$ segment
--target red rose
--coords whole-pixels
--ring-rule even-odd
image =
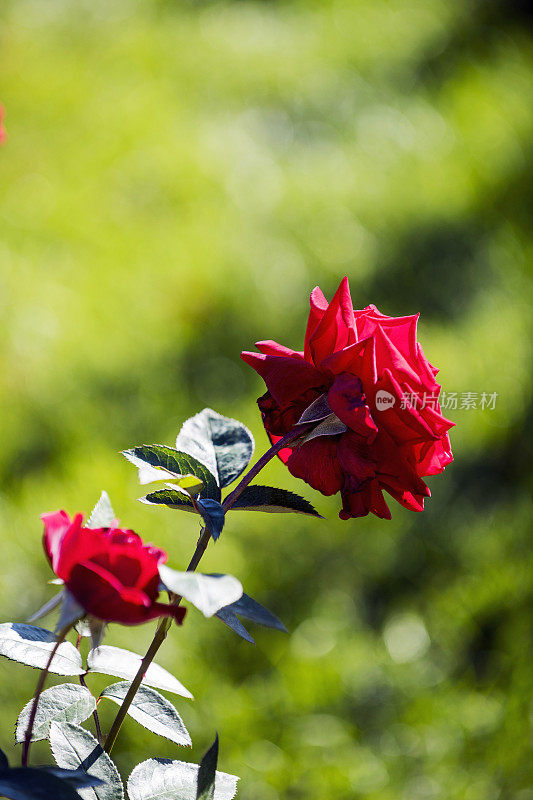
[[[134,531],[117,528],[88,528],[82,526],[83,515],[77,514],[72,521],[64,510],[42,515],[44,530],[43,542],[46,554],[56,575],[63,580],[67,588],[88,614],[108,622],[117,622],[128,625],[139,624],[161,616],[171,616],[180,624],[185,614],[185,608],[157,602],[160,581],[158,566],[167,560],[166,552],[144,543]]]
[[[447,430],[454,424],[442,416],[437,400],[440,387],[434,380],[438,370],[428,362],[416,337],[417,315],[395,318],[381,314],[373,304],[362,310],[353,310],[347,278],[344,278],[329,306],[318,286],[312,291],[304,352],[297,352],[272,341],[257,342],[260,353],[242,352],[242,358],[258,372],[269,390],[258,401],[266,430],[273,444],[293,428],[306,408],[324,393],[331,412],[330,435],[317,435],[305,442],[297,441],[278,453],[290,472],[327,496],[341,491],[343,506],[339,516],[343,519],[362,516],[372,512],[382,518],[390,518],[390,512],[383,496],[383,489],[408,509],[421,511],[429,489],[421,478],[441,472],[453,459]]]

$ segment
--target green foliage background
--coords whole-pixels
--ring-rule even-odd
[[[239,359],[239,351],[266,337],[301,347],[309,292],[317,282],[330,298],[343,274],[348,274],[356,307],[372,302],[392,316],[421,311],[420,338],[447,391],[499,392],[495,409],[451,411],[456,462],[430,483],[434,496],[421,516],[393,506],[393,521],[337,519],[338,499],[324,498],[271,464],[264,479],[307,496],[327,519],[235,513],[205,559],[205,571],[229,571],[243,580],[246,590],[284,619],[291,635],[255,629],[256,649],[192,609],[182,630],[173,630],[159,658],[197,697],[177,704],[194,741],[190,754],[126,721],[115,757],[124,772],[149,755],[198,760],[218,729],[221,741],[220,769],[240,775],[241,800],[448,800],[533,800],[533,770],[531,766],[533,564],[530,539],[530,308],[533,97],[532,19],[525,3],[464,0],[351,0],[203,2],[162,0],[4,0],[0,8],[1,95],[9,138],[0,152],[1,447],[0,451],[1,619],[23,620],[53,593],[41,548],[39,513],[60,508],[88,513],[105,487],[122,522],[168,550],[173,568],[184,566],[199,534],[194,517],[135,503],[142,491],[119,450],[146,442],[172,443],[181,421],[206,405],[243,420],[256,435],[258,453],[267,446],[254,401],[263,390],[259,380]],[[37,673],[4,660],[0,663],[1,745],[13,759],[20,757],[10,745],[16,714],[33,692]],[[113,628],[105,641],[142,652],[153,628]],[[50,759],[45,744],[34,747],[37,760]]]

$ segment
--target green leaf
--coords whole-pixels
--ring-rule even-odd
[[[161,759],[149,759],[137,765],[130,775],[127,784],[129,800],[196,800],[196,794],[199,766],[195,764],[179,761],[173,761]],[[232,800],[236,795],[238,777],[218,771],[215,776],[215,783],[214,800]]]
[[[209,408],[206,408],[186,421],[183,425],[176,440],[176,448],[189,453],[205,465],[216,477],[221,488],[230,484],[244,471],[252,456],[254,448],[254,442],[252,434],[241,422],[221,415]]]
[[[94,507],[88,520],[86,527],[93,528],[106,528],[110,527],[116,518],[114,511],[111,504],[109,496],[106,491],[102,491],[101,496]]]
[[[87,671],[111,675],[128,680],[133,680],[142,661],[142,656],[124,649],[111,646],[101,645],[99,647],[90,651],[87,658]],[[193,699],[193,695],[169,672],[157,664],[151,663],[145,674],[141,685],[147,685],[177,694],[189,699]]]
[[[55,645],[55,638],[53,633],[45,629],[30,625],[18,623],[5,623],[0,625],[0,655],[12,660],[40,669],[45,668],[51,653]],[[49,672],[61,675],[79,675],[84,673],[80,654],[70,642],[62,642],[58,649],[49,668]]]
[[[215,542],[219,537],[224,526],[225,518],[225,513],[221,504],[215,500],[198,498],[196,502],[207,529]]]
[[[174,489],[167,488],[150,493],[144,497],[140,498],[140,502],[151,505],[164,505],[170,508],[197,513],[191,500],[187,495]]]
[[[296,494],[286,490],[268,486],[252,485],[246,487],[231,508],[237,510],[253,510],[274,513],[299,513],[315,517],[322,518],[315,509],[308,501]]]
[[[218,761],[219,742],[217,734],[213,743],[203,757],[200,764],[197,779],[197,785],[196,800],[214,800],[216,769]]]
[[[52,772],[41,768],[15,768],[0,772],[0,796],[15,800],[80,800],[81,795],[76,790],[73,784]]]
[[[255,645],[255,641],[244,626],[230,606],[226,606],[218,611],[215,616],[219,619],[239,636],[250,643]]]
[[[174,706],[164,697],[152,688],[140,686],[128,710],[128,714],[140,724],[152,732],[168,739],[179,745],[191,746],[192,742],[189,734],[182,720]],[[130,686],[130,681],[125,681],[106,687],[101,694],[99,698],[106,698],[120,706],[123,701]]]
[[[132,449],[123,451],[123,456],[139,469],[139,480],[141,484],[162,480],[172,480],[192,475],[200,479],[204,484],[204,488],[200,495],[220,501],[220,489],[215,476],[205,465],[189,454],[170,447],[159,445],[143,445]]]
[[[187,493],[190,497],[195,497],[200,494],[204,487],[204,481],[193,475],[186,475],[182,477],[174,479],[174,483]]]
[[[190,497],[179,491],[174,489],[167,488],[149,494],[143,498],[140,499],[143,503],[151,505],[164,505],[170,508],[198,513]],[[203,519],[214,540],[218,539],[224,525],[225,517],[224,509],[218,501],[213,499],[200,497],[195,501]]]
[[[39,741],[48,737],[51,721],[79,723],[83,722],[92,714],[96,707],[95,699],[87,688],[74,684],[67,683],[54,686],[42,692],[38,705],[32,733],[32,741]],[[17,721],[15,737],[17,744],[24,741],[30,715],[33,704],[33,698],[22,710]]]
[[[219,609],[232,603],[242,595],[242,585],[236,578],[230,575],[223,575],[211,576],[190,572],[178,572],[164,565],[160,565],[159,571],[162,582],[169,590],[189,601],[207,617],[214,615]]]
[[[81,767],[90,774],[102,780],[102,784],[88,788],[80,789],[79,793],[83,800],[123,800],[124,794],[121,778],[115,765],[109,756],[90,733],[80,726],[66,722],[52,722],[50,729],[50,743],[54,757],[58,766],[70,769],[76,769]]]

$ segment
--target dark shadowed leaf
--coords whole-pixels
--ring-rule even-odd
[[[205,484],[200,496],[220,500],[220,489],[215,476],[205,465],[189,454],[173,448],[161,445],[144,445],[123,451],[123,456],[139,469],[139,480],[141,484],[164,480],[169,481],[191,475],[198,477]]]
[[[258,485],[251,485],[244,489],[231,508],[237,510],[253,510],[274,513],[298,513],[322,518],[315,509],[308,501],[296,494],[286,490],[273,487]]]
[[[284,625],[275,615],[252,598],[243,593],[241,598],[228,607],[234,613],[263,626],[279,630],[283,632],[287,633],[287,629]]]
[[[215,616],[217,617],[239,636],[255,646],[255,641],[246,629],[235,613],[231,610],[231,606],[226,606],[218,611]]]
[[[79,800],[83,796],[78,793],[72,783],[45,770],[38,768],[13,768],[0,773],[0,796],[15,800]]]
[[[224,526],[225,518],[225,513],[221,504],[215,500],[198,498],[196,503],[200,511],[206,527],[215,542],[219,537]]]
[[[91,775],[101,779],[102,783],[96,786],[80,789],[79,793],[83,800],[123,800],[124,794],[122,783],[118,770],[109,756],[90,733],[80,726],[66,722],[62,723],[53,722],[50,727],[50,743],[54,757],[58,766],[68,769],[75,769],[82,768]]]
[[[160,759],[150,759],[137,765],[130,775],[127,784],[129,800],[196,800],[197,781],[199,769],[198,765],[185,762]],[[237,777],[217,770],[215,778],[214,800],[232,800],[237,790]]]
[[[140,724],[152,732],[169,739],[179,745],[189,746],[192,744],[190,736],[182,720],[174,706],[164,697],[152,688],[141,686],[138,690],[127,713]],[[130,686],[130,681],[125,681],[106,687],[101,694],[99,698],[107,698],[120,706],[123,701]]]
[[[88,671],[110,675],[128,680],[133,680],[142,661],[142,656],[124,649],[111,646],[102,645],[90,651],[87,658]],[[152,663],[148,667],[141,684],[154,687],[177,694],[189,699],[193,698],[192,694],[170,673],[159,665]]]
[[[110,527],[116,518],[110,500],[109,496],[106,491],[102,491],[100,498],[94,507],[87,522],[87,527],[94,528],[105,528]]]
[[[302,444],[320,436],[334,436],[346,432],[347,426],[333,413],[324,419],[314,428],[308,433],[304,437],[301,441]]]
[[[218,761],[219,743],[218,734],[216,734],[215,740],[203,757],[200,763],[197,780],[197,785],[196,800],[213,800],[214,796],[215,788],[216,769]]]
[[[297,424],[316,422],[326,418],[332,413],[327,398],[327,392],[321,395],[307,407],[299,419]]]
[[[0,749],[0,772],[4,770],[9,768],[9,763],[7,757],[2,749]]]
[[[27,622],[30,624],[45,616],[50,613],[62,602],[64,595],[65,590],[61,590],[61,591],[49,600],[36,612],[32,616],[28,618]]]
[[[82,788],[99,785],[102,782],[100,778],[90,775],[86,771],[81,768],[73,770],[67,769],[52,765],[48,765],[44,766],[35,767],[40,771],[45,772],[60,778],[68,783],[75,788]]]
[[[68,626],[71,626],[82,619],[87,615],[85,610],[68,590],[64,588],[63,592],[62,601],[59,618],[56,624],[55,633],[58,634]]]
[[[162,582],[169,590],[189,601],[207,617],[214,615],[219,609],[234,602],[242,595],[242,586],[238,579],[230,575],[219,575],[213,576],[190,572],[179,572],[161,564],[159,571]]]
[[[30,625],[18,623],[5,623],[0,625],[0,655],[15,661],[40,669],[45,668],[49,657],[55,645],[55,638],[53,633],[45,629]],[[62,642],[49,668],[49,672],[61,675],[79,675],[84,673],[80,654],[70,642]]]
[[[67,683],[54,686],[42,692],[39,702],[33,728],[32,741],[38,741],[48,737],[50,725],[52,721],[80,723],[87,719],[92,714],[96,707],[96,702],[90,691],[81,685]],[[33,698],[22,710],[17,721],[15,736],[17,743],[24,742],[27,727],[33,703]]]
[[[140,502],[151,505],[164,505],[170,508],[197,513],[191,500],[186,494],[174,489],[167,488],[150,493],[144,497],[140,498]]]
[[[221,487],[227,486],[241,474],[248,464],[252,456],[254,448],[254,441],[251,433],[241,422],[221,415],[209,408],[206,408],[186,421],[183,425],[176,440],[176,448],[189,453],[205,465],[216,476]]]

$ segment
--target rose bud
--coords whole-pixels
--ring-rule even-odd
[[[186,610],[178,606],[157,602],[160,580],[158,567],[168,559],[165,552],[150,545],[145,545],[135,532],[117,527],[103,528],[89,528],[82,525],[83,515],[77,514],[72,521],[64,510],[42,515],[44,526],[43,545],[52,569],[81,606],[92,616],[107,622],[116,622],[128,625],[139,624],[161,616],[171,616],[181,625]]]
[[[382,518],[390,518],[390,512],[383,495],[383,489],[409,510],[423,511],[424,499],[431,494],[421,477],[440,473],[453,459],[447,430],[454,424],[442,416],[438,398],[440,388],[435,379],[438,370],[430,364],[417,341],[417,315],[394,318],[384,315],[372,304],[361,310],[354,310],[349,290],[348,279],[344,278],[330,304],[317,286],[309,298],[311,307],[303,351],[294,351],[273,341],[257,342],[260,353],[242,352],[242,358],[264,378],[268,391],[258,401],[264,425],[272,443],[276,443],[296,425],[305,409],[322,395],[325,406],[330,412],[328,424],[291,443],[278,454],[291,473],[327,496],[341,491],[342,507],[339,516],[343,519],[367,515],[369,511]]]

